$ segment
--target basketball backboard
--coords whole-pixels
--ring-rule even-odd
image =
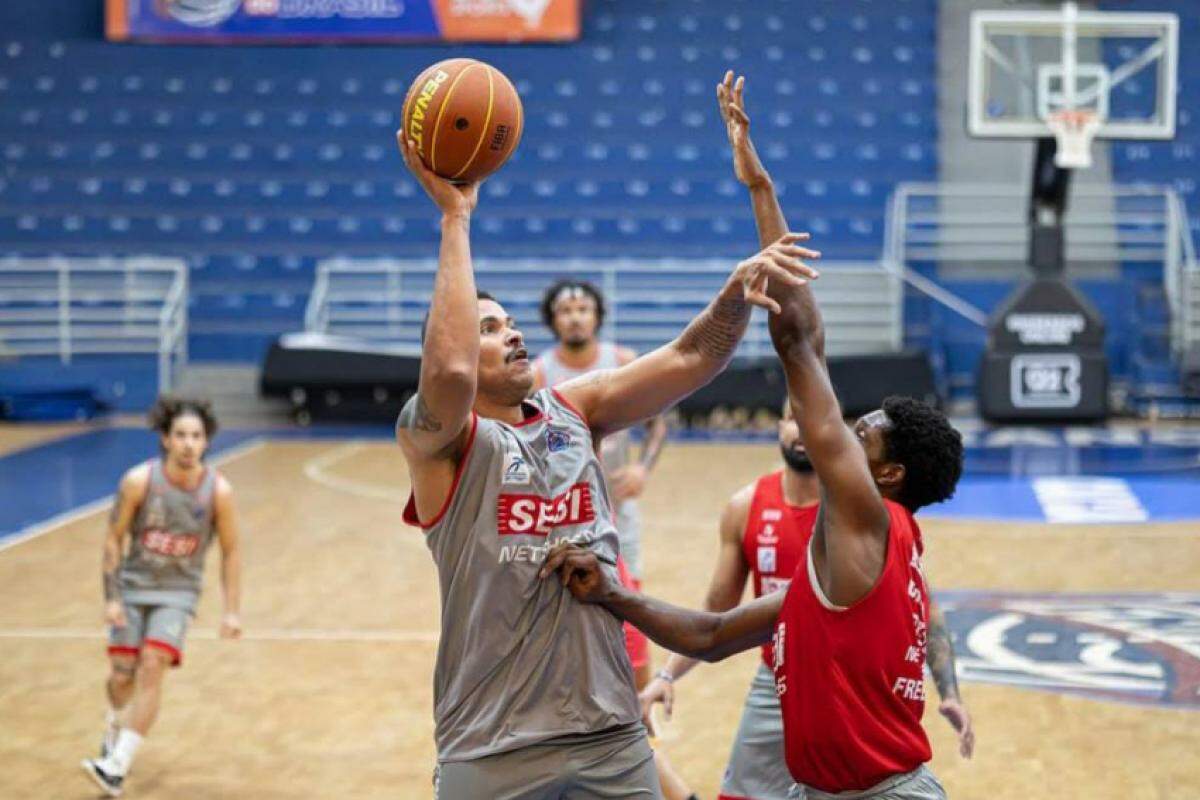
[[[1034,138],[1056,135],[1063,112],[1092,120],[1090,135],[1123,139],[1168,139],[1174,137],[1178,48],[1178,17],[1169,13],[1105,12],[1079,9],[1069,1],[1059,10],[1005,10],[973,12],[971,19],[968,131],[973,137]]]

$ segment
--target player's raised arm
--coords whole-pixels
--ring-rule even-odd
[[[407,166],[442,213],[439,261],[423,344],[417,400],[405,409],[397,425],[397,436],[409,459],[457,457],[456,445],[463,439],[475,396],[479,353],[479,314],[469,241],[470,218],[478,198],[478,183],[456,185],[436,175],[421,162],[413,144],[398,134],[398,141]]]
[[[728,70],[722,82],[717,87],[717,98],[719,111],[725,126],[731,149],[735,177],[749,189],[761,246],[766,246],[787,232],[787,224],[778,200],[771,177],[759,157],[750,136],[750,120],[745,108],[744,99],[745,77],[740,75],[735,81],[733,72]]]
[[[770,640],[786,593],[776,592],[724,612],[697,611],[682,608],[624,588],[601,569],[601,562],[592,551],[573,544],[560,544],[550,551],[539,574],[543,579],[557,577],[580,602],[602,604],[617,617],[631,623],[660,645],[683,655],[708,661],[716,661],[750,648],[764,644]]]
[[[808,239],[808,234],[787,233],[752,257],[738,264],[714,300],[685,329],[675,340],[617,369],[593,373],[563,384],[558,391],[585,416],[590,427],[598,436],[619,430],[663,412],[710,381],[726,367],[746,330],[752,307],[759,306],[773,313],[779,308],[766,291],[771,284],[800,286],[819,274],[803,260],[817,258],[819,254],[797,244]]]

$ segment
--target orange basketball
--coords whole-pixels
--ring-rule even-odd
[[[434,64],[419,75],[408,91],[402,113],[402,126],[406,137],[415,142],[422,161],[434,172],[447,179],[464,182],[480,180],[500,168],[514,151],[521,137],[523,126],[523,111],[521,101],[513,85],[503,73],[488,64],[473,59],[455,58]]]

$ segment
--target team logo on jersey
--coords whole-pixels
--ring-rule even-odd
[[[768,508],[761,511],[761,520],[765,522],[776,522],[782,520],[783,514],[781,509]]]
[[[790,578],[783,578],[768,576],[762,576],[760,583],[762,595],[768,595],[788,588],[790,584]]]
[[[769,545],[777,543],[779,540],[775,525],[766,522],[757,532],[757,540],[760,545]]]
[[[547,448],[552,453],[560,452],[567,449],[571,443],[571,437],[569,432],[557,429],[552,427],[548,427],[546,433]]]
[[[143,532],[141,539],[141,545],[144,550],[156,555],[174,558],[184,558],[192,556],[199,548],[200,540],[198,536],[187,534],[174,534],[164,530],[148,529]]]
[[[1200,710],[1200,594],[1053,595],[953,592],[937,594],[955,641],[960,673],[964,679],[1083,695],[1099,699],[1174,706]]]
[[[502,483],[507,484],[527,484],[531,481],[530,469],[522,454],[516,451],[506,452]]]
[[[757,548],[757,564],[759,573],[773,573],[776,569],[776,548],[773,546],[761,546]]]
[[[549,498],[536,495],[503,493],[499,495],[497,502],[497,528],[499,535],[524,535],[547,536],[555,528],[592,522],[595,518],[594,504],[589,484],[581,482],[576,484],[562,494]]]

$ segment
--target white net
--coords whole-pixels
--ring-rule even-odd
[[[1091,145],[1092,141],[1101,124],[1101,119],[1095,112],[1088,110],[1061,110],[1048,115],[1046,122],[1055,136],[1057,142],[1056,165],[1065,169],[1077,169],[1088,168],[1092,166]]]

